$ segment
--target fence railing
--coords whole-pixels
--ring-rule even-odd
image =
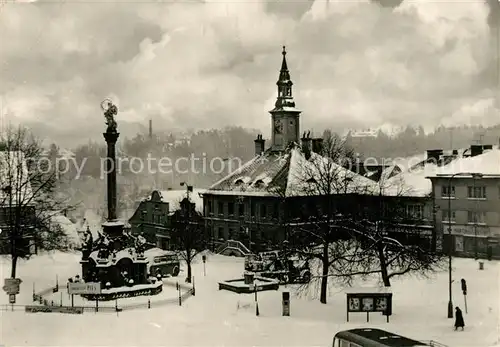
[[[160,300],[152,300],[150,298],[145,302],[126,304],[120,303],[116,300],[114,306],[102,305],[91,305],[89,300],[89,304],[83,306],[79,305],[75,305],[74,307],[82,308],[84,312],[118,312],[136,309],[148,309],[156,307],[171,305],[177,305],[182,306],[182,303],[195,294],[195,289],[194,285],[167,282],[163,282],[163,285],[169,287],[176,288],[179,296]],[[56,284],[56,285],[42,290],[38,292],[33,292],[32,298],[34,303],[47,308],[56,307],[71,308],[71,306],[63,305],[61,300],[59,303],[54,300],[45,299],[48,294],[55,293],[67,289],[67,285],[60,285]],[[24,311],[27,306],[34,306],[32,305],[2,304],[4,305],[0,305],[0,311]]]
[[[226,248],[238,250],[243,254],[250,254],[251,252],[242,242],[233,240],[228,240],[216,248],[215,253],[219,254],[223,252]]]

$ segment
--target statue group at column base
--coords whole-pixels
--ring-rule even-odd
[[[104,232],[99,233],[95,243],[92,234],[87,228],[82,249],[82,278],[84,282],[96,282],[101,284],[102,294],[97,295],[104,300],[109,300],[120,297],[129,297],[141,295],[155,295],[161,292],[161,273],[159,278],[153,277],[149,273],[149,261],[145,254],[146,242],[145,238],[140,235],[136,237],[127,232],[117,233],[107,233],[105,228]],[[81,295],[89,299],[96,295]]]

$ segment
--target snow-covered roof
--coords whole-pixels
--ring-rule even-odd
[[[169,202],[169,208],[171,211],[179,208],[179,202],[186,197],[186,189],[180,190],[172,190],[158,191],[159,194],[163,202]],[[190,200],[195,204],[195,209],[200,212],[204,211],[203,210],[203,198],[198,194],[202,194],[206,191],[203,189],[193,189],[193,192],[189,193]],[[148,199],[148,201],[151,197],[151,194]]]
[[[222,195],[273,196],[279,195],[292,196],[303,196],[311,194],[310,183],[305,182],[310,178],[324,174],[323,170],[333,170],[338,182],[342,183],[343,187],[332,187],[332,194],[341,193],[363,192],[363,193],[379,191],[375,182],[333,162],[313,152],[308,160],[298,145],[291,145],[283,152],[274,152],[269,150],[251,160],[227,176],[212,185],[206,192],[207,194]],[[248,177],[246,183],[237,178]]]
[[[23,204],[27,203],[33,193],[31,185],[29,181],[29,174],[25,156],[22,151],[0,151],[0,204],[10,204],[10,198],[12,198],[12,204],[16,204],[18,203]],[[10,187],[11,191],[10,194],[5,190],[6,187]]]
[[[487,151],[483,154],[472,157],[466,157],[460,158],[446,166],[439,168],[436,172],[437,175],[451,175],[461,173],[480,173],[487,177],[493,177],[497,176],[500,177],[500,149],[494,147],[494,149]]]
[[[425,154],[407,158],[407,160],[398,160],[397,164],[406,168],[403,172],[388,179],[380,184],[385,187],[387,195],[400,195],[403,190],[405,195],[418,196],[428,196],[432,191],[432,181],[427,177],[433,177],[439,175],[449,175],[461,172],[477,172],[489,176],[500,175],[500,149],[494,147],[493,149],[484,151],[482,154],[472,157],[464,157],[460,155],[466,152],[460,149],[457,156],[449,160],[439,167],[434,161],[426,162]]]

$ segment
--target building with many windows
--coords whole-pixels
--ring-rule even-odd
[[[324,144],[322,138],[312,138],[306,133],[300,138],[300,111],[296,107],[293,97],[292,83],[286,57],[284,49],[277,85],[278,93],[274,108],[270,111],[272,128],[271,146],[265,151],[265,141],[260,134],[255,140],[255,157],[227,176],[212,185],[203,195],[204,214],[208,231],[211,235],[213,247],[225,240],[237,240],[242,242],[252,251],[274,248],[288,238],[291,220],[324,214],[325,206],[333,203],[337,212],[348,214],[358,213],[360,219],[372,214],[370,218],[392,218],[379,214],[381,201],[399,201],[404,197],[404,202],[401,207],[406,210],[408,223],[398,225],[398,230],[404,231],[409,226],[418,233],[425,234],[432,240],[432,205],[427,195],[409,195],[404,192],[400,196],[396,186],[398,182],[394,181],[394,185],[381,192],[381,184],[341,165],[333,164],[337,177],[350,183],[346,190],[314,195],[306,192],[309,181],[305,182],[300,179],[305,169],[312,167],[314,161],[331,160],[321,155]],[[413,222],[418,218],[422,224],[416,228]],[[335,202],[330,202],[333,195]]]
[[[439,233],[443,235],[443,246],[445,251],[450,251],[458,255],[473,257],[485,257],[490,253],[495,257],[500,258],[500,149],[487,146],[485,150],[483,146],[478,149],[478,145],[474,145],[473,155],[461,158],[439,169],[432,175],[428,176],[432,183],[432,188],[436,209],[436,227]]]

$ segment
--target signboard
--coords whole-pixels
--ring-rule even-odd
[[[5,278],[4,281],[4,285],[2,289],[9,295],[14,294],[19,294],[20,290],[20,285],[22,282],[22,280],[18,278]]]
[[[490,228],[486,226],[480,225],[453,225],[452,224],[451,229],[452,234],[456,235],[467,236],[488,236],[490,233]]]
[[[347,321],[349,321],[349,312],[365,312],[367,315],[367,320],[368,322],[370,312],[380,312],[387,316],[387,321],[389,320],[389,316],[392,315],[392,293],[388,291],[384,292],[376,291],[370,292],[366,290],[361,290],[358,292],[347,293]]]
[[[101,284],[98,282],[90,282],[86,283],[68,283],[68,292],[70,295],[77,294],[101,294]]]
[[[80,307],[48,306],[25,306],[25,312],[30,313],[56,313],[77,314],[83,314],[83,309],[84,308]]]
[[[15,304],[16,302],[16,295],[14,294],[10,294],[9,297],[9,303],[11,304]]]

